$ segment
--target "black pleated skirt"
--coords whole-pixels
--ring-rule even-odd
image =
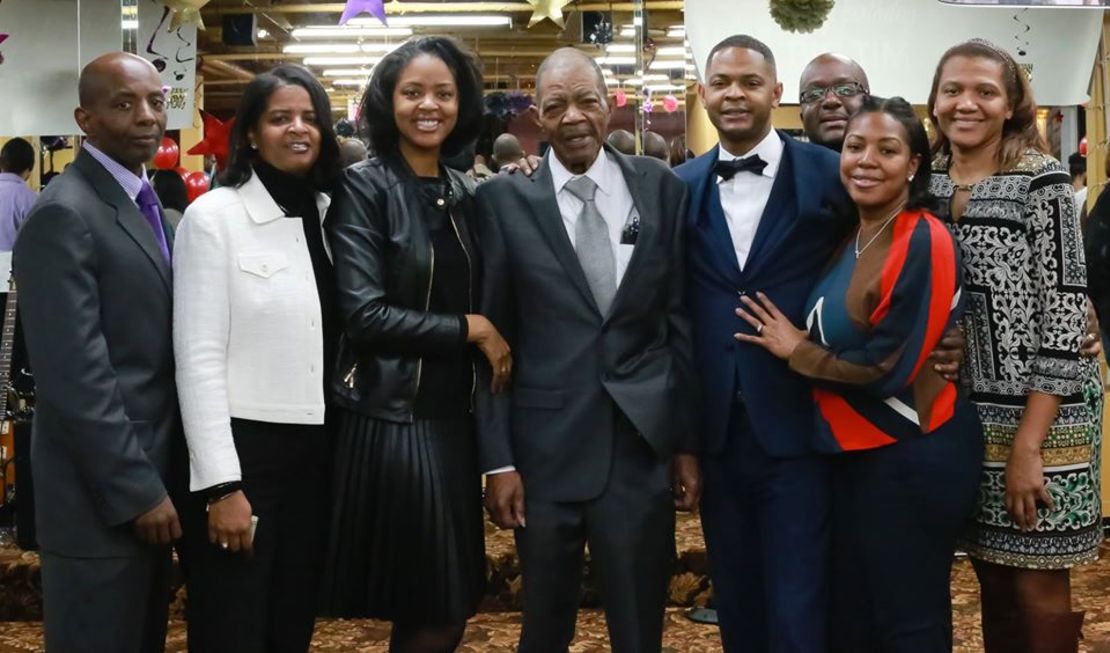
[[[407,424],[379,420],[340,409],[336,447],[332,517],[324,583],[324,611],[328,616],[374,618],[429,625],[453,623],[474,615],[485,589],[486,575],[480,477],[473,418],[420,420]]]

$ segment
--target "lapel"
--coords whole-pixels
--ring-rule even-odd
[[[606,321],[613,315],[624,297],[631,292],[628,288],[635,281],[638,268],[643,265],[643,261],[658,237],[662,218],[660,212],[662,205],[662,198],[659,194],[660,188],[651,188],[644,180],[645,172],[637,170],[632,159],[621,154],[606,144],[604,149],[610,154],[620,167],[623,178],[633,202],[633,206],[640,220],[640,229],[627,267],[618,287],[608,315],[604,316]],[[648,197],[653,201],[645,201]]]
[[[137,206],[127,195],[119,184],[104,167],[89,154],[82,149],[74,163],[77,168],[88,181],[93,189],[103,201],[115,209],[117,223],[142,251],[156,269],[168,292],[172,292],[172,270],[163,256],[150,225]],[[163,214],[161,221],[163,230],[167,233],[167,245],[172,242]]]
[[[528,181],[521,175],[518,184],[522,189],[527,202],[532,208],[532,214],[540,231],[573,284],[596,313],[600,313],[565,228],[555,195],[549,161],[545,161],[537,173],[534,181]],[[554,156],[549,150],[547,157]]]
[[[778,168],[769,198],[759,222],[748,263],[745,267],[744,276],[750,280],[769,259],[797,221],[801,211],[800,197],[806,181],[799,173],[805,166],[800,165],[794,160],[797,153],[793,145],[792,139],[779,133],[784,141],[782,159]]]
[[[696,159],[692,177],[695,181],[691,201],[690,210],[695,212],[691,227],[703,232],[702,239],[706,242],[718,270],[731,285],[738,286],[741,273],[721,201],[717,179],[713,169],[718,159],[719,148],[715,146],[711,151]]]

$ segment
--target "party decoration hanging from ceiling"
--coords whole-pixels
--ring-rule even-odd
[[[171,25],[171,29],[177,29],[183,25],[195,23],[203,31],[205,27],[199,10],[206,5],[212,0],[163,0],[165,6],[171,10],[173,14]]]
[[[572,3],[574,0],[526,0],[533,8],[533,12],[529,20],[528,27],[529,28],[546,19],[550,20],[561,28],[565,28],[565,18],[563,14],[563,8]]]
[[[383,25],[387,25],[386,12],[384,7],[383,0],[347,0],[344,10],[338,23],[340,26],[344,25],[352,18],[363,12],[369,13],[378,19]]]
[[[771,16],[780,27],[787,31],[798,33],[811,33],[823,25],[834,5],[834,0],[769,0]]]
[[[229,136],[234,123],[234,118],[227,121],[222,121],[213,115],[202,111],[204,127],[204,138],[186,152],[190,155],[210,155],[214,157],[219,170],[225,170],[229,154],[230,141]]]

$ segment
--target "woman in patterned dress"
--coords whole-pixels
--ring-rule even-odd
[[[938,63],[929,100],[930,117],[937,129],[931,189],[960,244],[965,273],[967,360],[964,370],[983,425],[986,444],[976,522],[962,544],[971,557],[982,588],[982,621],[986,652],[1076,651],[1083,613],[1071,611],[1069,568],[1095,560],[1102,537],[1096,459],[1102,400],[1095,363],[1079,356],[1086,311],[1086,275],[1077,213],[1067,171],[1049,155],[1035,124],[1036,105],[1027,79],[1009,54],[990,43],[976,39],[950,48]]]

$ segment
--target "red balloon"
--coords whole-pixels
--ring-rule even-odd
[[[188,174],[185,178],[187,193],[187,198],[190,203],[209,190],[209,181],[207,175],[203,172],[196,171]]]
[[[186,181],[188,176],[192,173],[184,167],[179,166],[174,169],[174,172],[184,181]]]
[[[1087,138],[1083,137],[1078,145],[1078,151],[1082,156],[1086,157],[1088,153],[1088,145]]]
[[[163,170],[170,170],[176,168],[179,162],[179,147],[176,141],[166,135],[162,140],[160,145],[153,158],[153,163],[155,168]]]

